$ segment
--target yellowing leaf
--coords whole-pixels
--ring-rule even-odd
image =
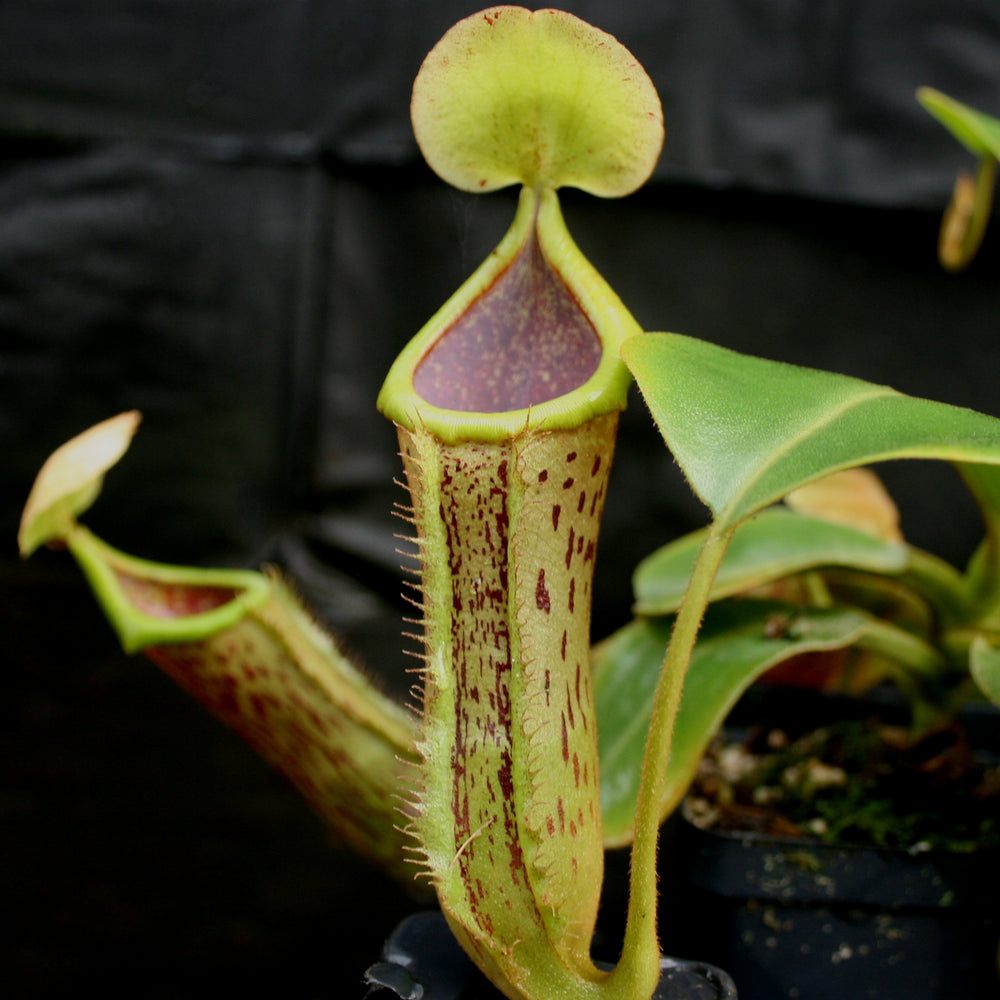
[[[939,239],[938,253],[941,264],[948,270],[959,271],[970,263],[981,245],[991,214],[998,158],[1000,154],[1000,120],[968,106],[930,87],[920,87],[917,92],[918,101],[961,143],[980,160],[975,177],[963,170],[957,176],[952,196],[943,219]]]
[[[796,512],[850,526],[882,540],[892,542],[902,542],[903,538],[900,530],[898,509],[876,474],[867,468],[853,468],[839,471],[792,491],[785,499],[785,503]]]

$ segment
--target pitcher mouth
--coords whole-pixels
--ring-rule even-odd
[[[540,246],[535,226],[507,268],[425,354],[414,373],[414,390],[431,405],[463,412],[503,412],[536,406],[576,390],[594,374],[600,362],[601,344],[595,327],[559,275],[550,266]]]
[[[500,442],[528,430],[574,427],[599,414],[624,408],[630,377],[618,354],[623,341],[640,331],[632,317],[577,248],[565,228],[555,191],[523,188],[513,226],[493,253],[401,352],[384,383],[377,405],[386,416],[411,430],[422,426],[446,442],[468,441]]]
[[[125,650],[133,653],[155,645],[200,641],[235,623],[266,600],[271,590],[269,578],[265,574],[239,569],[208,569],[161,564],[125,554],[94,536],[83,525],[76,525],[65,540],[85,575]]]

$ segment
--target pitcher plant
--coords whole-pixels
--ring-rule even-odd
[[[109,419],[60,448],[42,468],[24,511],[19,541],[25,557],[42,544],[67,547],[76,559],[126,650],[141,650],[288,776],[344,842],[405,881],[426,877],[457,939],[482,971],[511,1000],[646,999],[660,978],[656,873],[658,827],[680,800],[706,744],[743,690],[766,670],[806,652],[855,649],[883,657],[924,723],[974,687],[1000,689],[1000,420],[854,379],[749,357],[678,334],[644,332],[572,240],[561,212],[557,190],[568,185],[600,197],[627,196],[652,174],[664,138],[660,101],[644,69],[616,39],[565,12],[502,6],[482,11],[455,24],[428,55],[415,82],[410,111],[425,160],[444,180],[469,193],[520,185],[516,215],[497,248],[400,353],[376,403],[397,428],[409,503],[400,507],[418,552],[409,631],[420,675],[413,706],[402,708],[382,695],[314,622],[278,574],[174,567],[126,556],[78,523],[139,425],[135,412]],[[592,574],[618,419],[633,377],[675,459],[710,513],[707,527],[653,554],[636,572],[636,620],[592,649],[590,631]],[[870,523],[873,503],[825,502],[847,469],[907,456],[956,462],[984,512],[987,539],[967,571],[956,570]],[[629,904],[621,958],[610,970],[590,957],[606,847],[632,844]],[[887,616],[869,595],[891,593],[927,614]],[[836,589],[836,574],[870,585]]]

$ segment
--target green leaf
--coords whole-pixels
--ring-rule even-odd
[[[970,670],[974,680],[985,696],[996,705],[1000,706],[1000,649],[990,643],[985,636],[979,635],[973,641],[970,648]]]
[[[797,514],[782,507],[772,507],[740,525],[734,534],[713,585],[711,600],[718,600],[793,574],[820,567],[844,567],[878,573],[896,574],[905,570],[909,559],[906,545],[882,540],[852,527],[818,518]],[[678,607],[706,533],[704,529],[688,534],[660,548],[640,563],[633,577],[637,614],[663,614],[675,611]]]
[[[931,87],[922,87],[917,90],[917,98],[927,111],[951,132],[954,137],[972,153],[977,156],[991,155],[1000,159],[1000,120],[970,107]]]
[[[748,356],[688,337],[663,333],[634,337],[623,346],[623,357],[632,372],[660,430],[695,492],[710,508],[720,529],[725,530],[804,484],[838,470],[895,458],[923,458],[1000,465],[1000,420],[966,409],[907,396],[889,388],[850,377]]]
[[[416,138],[427,163],[447,182],[463,190],[483,193],[517,183],[536,188],[576,187],[602,197],[626,195],[645,182],[656,163],[663,141],[662,109],[653,84],[631,53],[610,35],[563,11],[500,6],[466,17],[447,32],[425,59],[412,90],[411,115]]]
[[[868,618],[852,609],[834,609],[804,612],[792,606],[770,601],[731,600],[710,607],[692,659],[675,728],[661,815],[666,816],[680,803],[709,742],[745,689],[768,668],[801,653],[847,647],[863,634]],[[673,618],[637,619],[596,647],[592,656],[598,725],[605,844],[612,847],[628,843],[632,834],[644,746],[659,671],[670,636]]]

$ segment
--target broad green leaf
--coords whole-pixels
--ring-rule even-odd
[[[659,428],[695,492],[709,506],[719,527],[725,530],[804,484],[840,469],[896,458],[922,458],[1000,465],[1000,420],[971,410],[904,395],[888,387],[845,376],[749,356],[681,335],[660,333],[634,337],[623,346],[623,357],[633,374]]]
[[[908,551],[906,545],[880,540],[865,532],[823,519],[796,514],[782,507],[773,507],[763,511],[743,524],[736,530],[714,582],[711,599],[718,600],[784,577],[814,568],[838,566],[879,573],[897,574],[906,568]],[[707,531],[699,529],[657,550],[640,563],[633,578],[637,612],[641,614],[662,614],[676,611]]]
[[[692,659],[675,728],[662,815],[667,816],[682,799],[709,742],[745,689],[766,670],[800,653],[844,648],[862,637],[868,618],[851,608],[808,611],[771,601],[732,600],[710,606]],[[607,846],[621,846],[631,840],[644,747],[659,670],[670,636],[673,618],[637,619],[596,647],[592,659],[598,724],[603,816]]]
[[[1000,159],[1000,120],[970,107],[933,88],[922,87],[917,90],[917,98],[927,111],[949,130],[957,140],[976,156],[991,155]]]
[[[64,444],[51,454],[38,473],[23,511],[18,536],[19,551],[26,558],[40,546],[52,541],[65,539],[77,517],[88,509],[100,493],[105,473],[120,460],[128,448],[141,420],[138,411],[128,411],[91,427]]]
[[[663,141],[662,109],[653,84],[631,53],[610,35],[563,11],[497,6],[467,17],[449,30],[425,59],[414,85],[410,112],[417,141],[428,164],[447,182],[463,190],[482,193],[518,183],[537,188],[575,187],[606,198],[628,194],[646,181],[656,163]]]
[[[974,680],[985,696],[996,705],[1000,706],[1000,649],[990,643],[984,636],[980,635],[975,638],[970,648],[970,670]]]

